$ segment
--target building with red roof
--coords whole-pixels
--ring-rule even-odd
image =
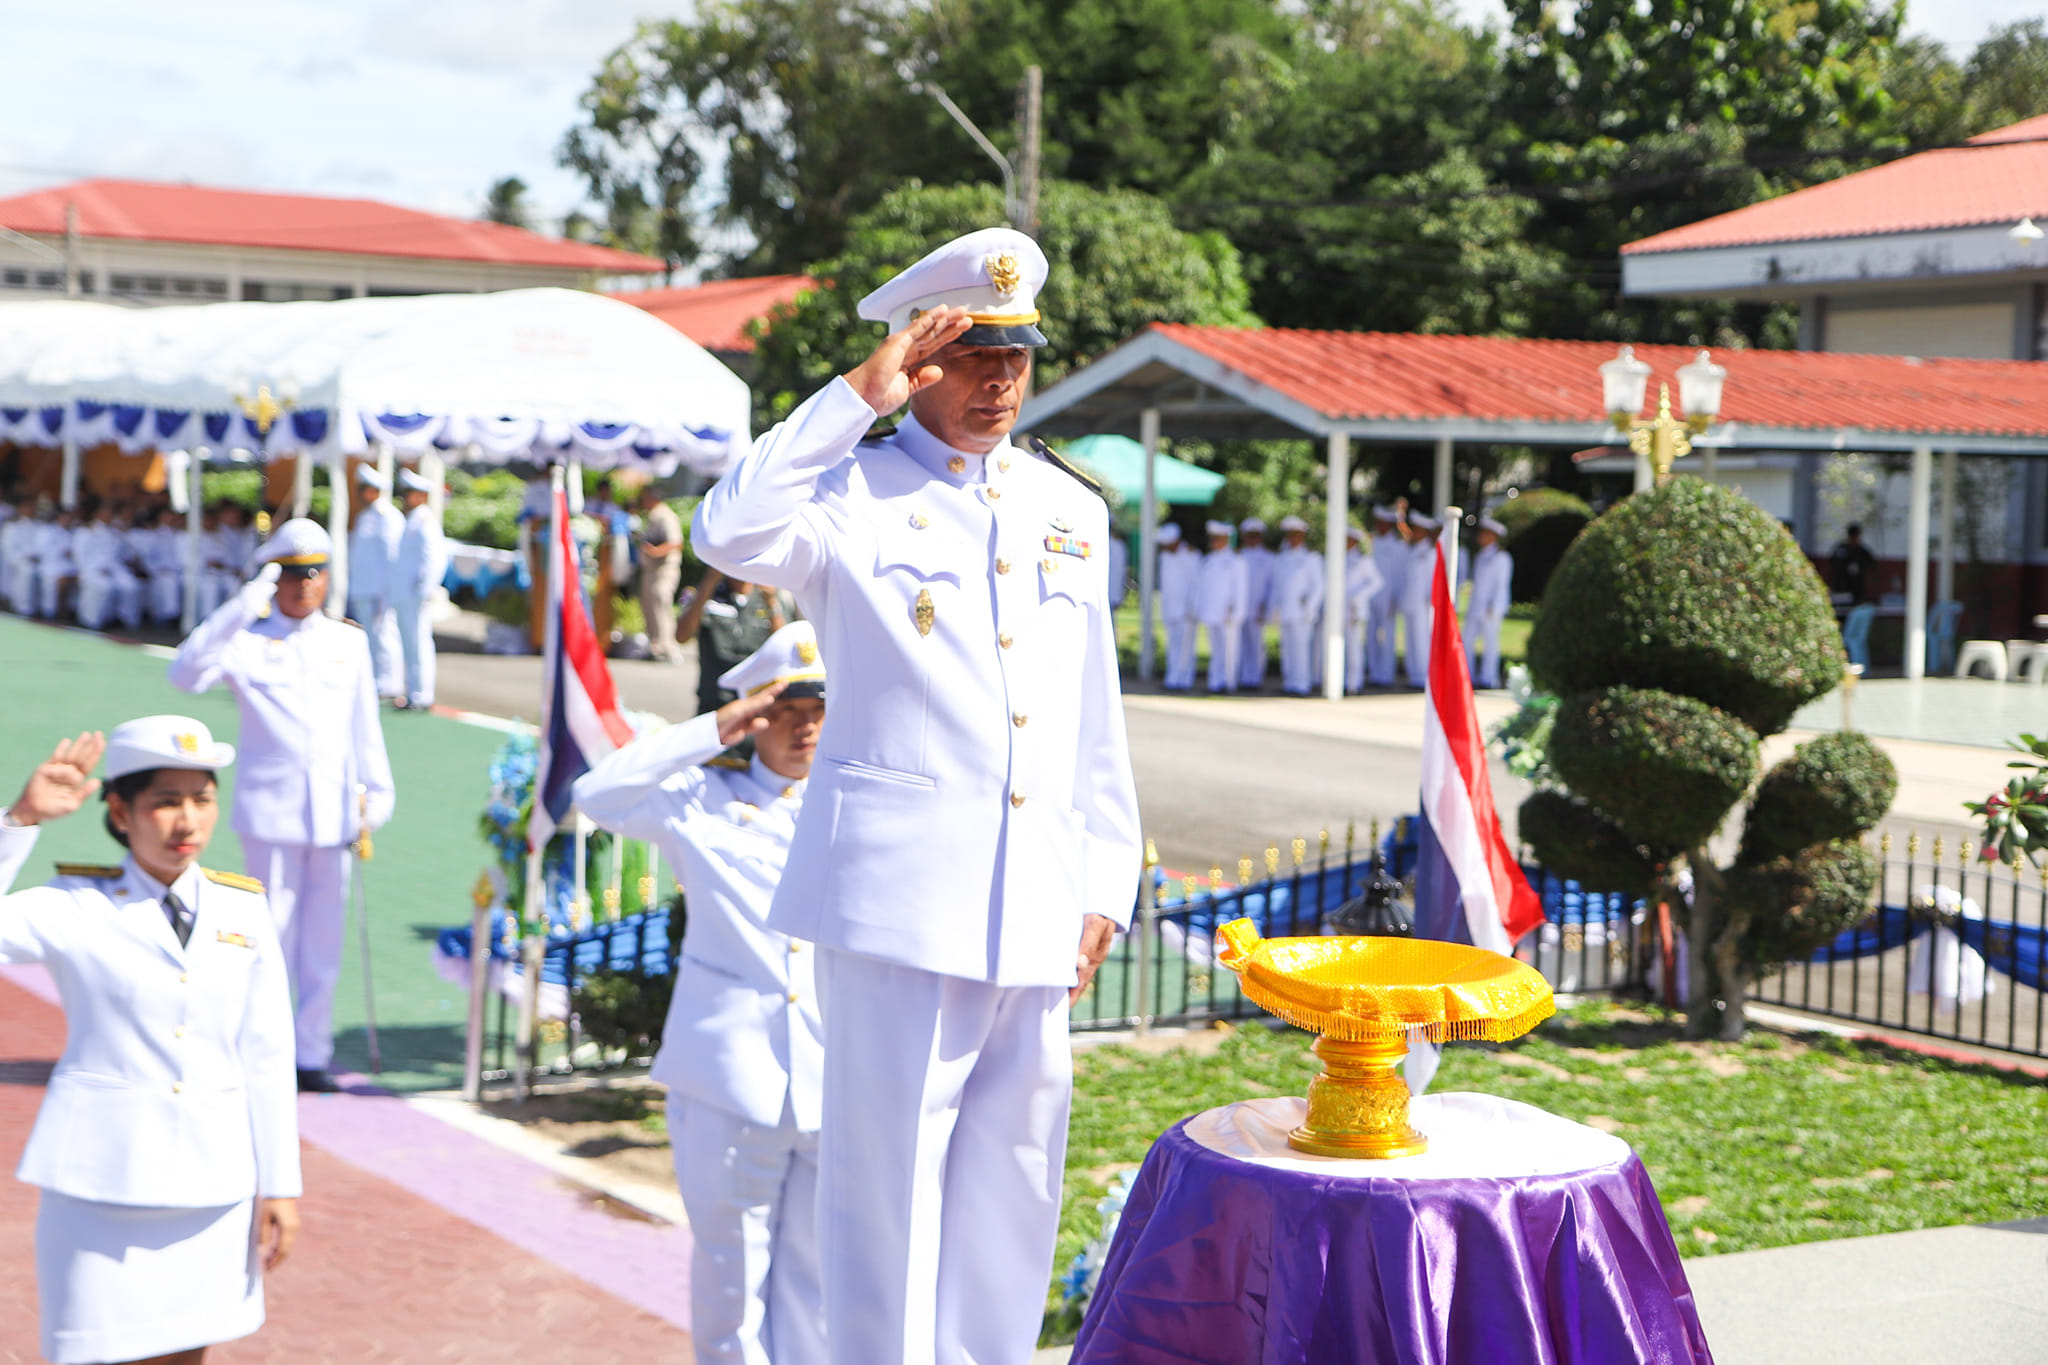
[[[1959,146],[1931,150],[1630,243],[1622,251],[1624,294],[1637,297],[1716,297],[1797,302],[1801,312],[1801,349],[2034,360],[2048,359],[2048,114],[1980,135]]]
[[[657,273],[664,265],[645,256],[494,223],[460,219],[370,200],[273,193],[127,180],[94,178],[0,200],[0,244],[0,300],[77,296],[140,305],[238,300],[286,300],[490,291],[540,286],[588,287],[607,278]]]
[[[612,296],[649,312],[729,364],[752,353],[755,347],[751,324],[766,319],[817,286],[817,282],[808,275],[790,274],[712,281],[689,287],[619,291]]]

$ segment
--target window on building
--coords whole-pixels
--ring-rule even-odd
[[[7,286],[21,288],[27,287],[29,276],[27,270],[10,268],[0,272],[0,282]]]

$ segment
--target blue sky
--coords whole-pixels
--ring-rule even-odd
[[[95,0],[39,4],[9,0],[0,7],[12,59],[0,92],[0,195],[96,174],[371,197],[464,216],[476,214],[487,186],[503,174],[518,174],[534,187],[537,207],[556,218],[579,199],[577,183],[554,165],[554,149],[576,116],[576,99],[602,56],[630,35],[635,19],[652,11],[648,0]],[[1964,52],[1993,25],[2044,13],[2044,0],[1922,0],[1909,23]],[[1470,17],[1498,15],[1498,0],[1453,0]]]

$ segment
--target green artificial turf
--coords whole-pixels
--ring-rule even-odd
[[[1738,1044],[1685,1042],[1678,1020],[1594,1001],[1562,1013],[1527,1038],[1506,1046],[1456,1045],[1448,1048],[1431,1092],[1470,1091],[1502,1095],[1617,1133],[1642,1155],[1684,1256],[1741,1251],[1809,1241],[2048,1215],[2048,1081],[1987,1066],[1960,1064],[1827,1035],[1791,1037],[1756,1029]],[[1116,1172],[1135,1168],[1157,1136],[1185,1116],[1237,1099],[1302,1093],[1316,1066],[1305,1034],[1246,1023],[1207,1056],[1186,1048],[1151,1055],[1117,1044],[1079,1054],[1057,1270],[1062,1272],[1101,1225],[1096,1206]]]

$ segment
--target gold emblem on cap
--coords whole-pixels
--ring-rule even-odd
[[[173,744],[179,752],[188,755],[197,755],[199,748],[199,742],[196,734],[186,733],[178,733],[173,736]]]
[[[921,589],[915,603],[914,616],[915,624],[920,636],[928,636],[931,632],[935,619],[935,609],[932,597],[928,589]]]
[[[997,292],[1005,297],[1013,295],[1022,283],[1022,271],[1015,254],[1010,252],[1004,252],[989,258],[985,264],[990,279]]]
[[[818,651],[816,646],[813,642],[806,640],[798,643],[796,647],[796,653],[800,662],[806,666],[815,663],[818,657]]]

